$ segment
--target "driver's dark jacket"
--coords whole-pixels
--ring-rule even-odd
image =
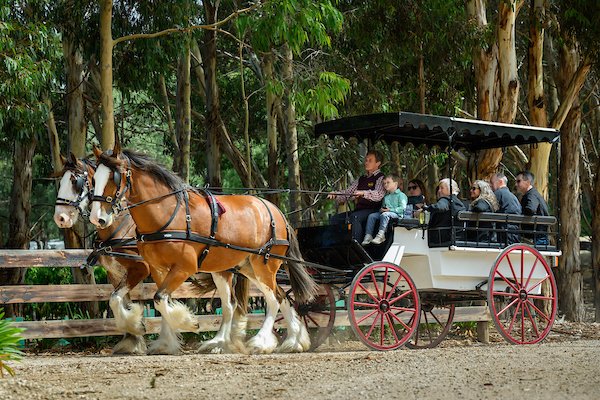
[[[429,225],[429,244],[432,245],[449,243],[451,239],[451,229],[436,229],[434,228],[450,227],[452,223],[452,216],[457,216],[460,211],[466,211],[466,207],[458,197],[454,194],[451,196],[444,196],[439,199],[438,202],[432,205],[427,209],[431,214]],[[450,212],[450,207],[451,201],[453,205],[452,214]]]

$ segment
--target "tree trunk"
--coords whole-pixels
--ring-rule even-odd
[[[500,87],[499,110],[497,121],[510,124],[514,123],[516,117],[520,86],[517,70],[517,63],[515,43],[515,37],[516,33],[515,24],[517,12],[517,4],[516,0],[509,0],[499,2],[498,40],[497,38],[499,54],[499,69]]]
[[[66,99],[67,109],[67,128],[69,143],[69,149],[78,157],[85,157],[85,148],[87,136],[87,130],[86,109],[84,97],[84,76],[82,58],[80,53],[74,42],[66,38],[63,42],[63,53],[66,67],[67,87],[67,95]],[[85,222],[83,218],[79,218],[72,228],[62,229],[66,248],[80,249],[87,247],[85,241],[86,236]],[[74,283],[81,284],[95,284],[94,267],[85,268],[71,268]],[[99,315],[99,302],[85,302],[79,304],[80,309],[94,318]]]
[[[220,114],[220,104],[217,77],[217,30],[204,30],[205,41],[204,46],[204,56],[206,91],[206,112],[207,134],[206,142],[207,168],[207,177],[206,181],[210,186],[217,187],[222,187],[221,164],[221,139],[222,122]],[[203,2],[205,10],[206,20],[207,25],[215,23],[217,19],[218,3],[211,0],[207,0]]]
[[[30,240],[29,234],[30,224],[31,202],[31,195],[33,172],[33,159],[35,152],[36,143],[33,139],[31,142],[15,141],[13,157],[14,165],[12,189],[9,214],[9,233],[6,248],[13,249],[28,249]],[[5,285],[24,285],[27,268],[6,268],[0,270],[0,284]],[[6,318],[10,318],[18,316],[22,316],[23,308],[22,304],[6,304],[4,308]]]
[[[561,164],[559,193],[561,232],[561,249],[563,253],[559,260],[559,266],[557,280],[561,311],[565,313],[566,318],[572,321],[582,321],[584,316],[582,287],[583,283],[579,253],[580,247],[579,238],[581,230],[580,201],[580,182],[579,174],[580,156],[581,118],[578,99],[576,95],[571,104],[575,107],[568,114],[561,127],[561,145],[560,154]],[[560,67],[556,82],[563,101],[570,90],[572,80],[578,70],[579,54],[575,48],[563,47],[560,52]]]
[[[545,13],[544,0],[531,0],[530,13],[530,37],[528,51],[528,95],[529,117],[532,126],[543,127],[547,127],[547,118],[546,103],[544,97],[544,73],[543,69],[544,41],[544,36],[543,21],[545,17]],[[535,175],[535,186],[539,193],[546,199],[548,199],[548,182],[549,160],[552,144],[546,143],[539,143],[530,146],[530,171]]]
[[[491,43],[487,48],[480,48],[475,50],[474,55],[474,66],[476,77],[477,99],[477,118],[482,120],[491,121],[497,121],[497,112],[500,92],[497,87],[499,83],[499,48],[497,42]],[[472,155],[469,161],[467,167],[470,180],[481,179],[485,179],[495,172],[502,158],[502,149],[490,149],[481,151],[477,156],[477,169],[475,169],[475,161]],[[473,20],[477,27],[481,30],[489,29],[486,13],[486,6],[487,2],[484,0],[470,0],[467,4],[468,17]],[[502,25],[501,20],[498,25]]]
[[[176,124],[175,124],[177,140],[179,147],[180,161],[177,172],[185,184],[189,184],[190,150],[191,122],[191,93],[190,70],[190,51],[188,46],[185,50],[178,63],[177,76],[176,112]]]
[[[86,104],[84,98],[84,75],[82,57],[80,52],[75,43],[67,38],[63,39],[63,54],[65,61],[66,76],[67,84],[66,89],[67,95],[66,95],[68,147],[77,157],[85,157],[86,150],[85,148],[87,136]]]
[[[594,201],[591,203],[592,223],[592,230],[591,234],[592,238],[591,251],[593,271],[593,284],[594,296],[595,318],[595,322],[600,322],[600,172],[597,170],[595,174],[595,178],[593,184],[593,197]]]
[[[569,321],[582,322],[585,317],[583,299],[583,281],[580,258],[580,249],[581,217],[580,212],[581,208],[579,167],[580,155],[581,118],[580,109],[572,109],[562,127],[561,150],[560,154],[561,162],[559,196],[561,210],[560,217],[560,227],[562,255],[559,259],[559,265],[557,281],[561,309]]]
[[[262,65],[265,76],[266,96],[266,108],[268,156],[268,186],[273,189],[279,188],[278,165],[278,160],[279,156],[278,151],[277,116],[276,108],[280,105],[280,97],[275,93],[271,84],[274,78],[273,67],[274,56],[270,53],[264,55]],[[275,193],[266,197],[278,207],[280,206],[280,198],[279,194]]]
[[[290,201],[290,211],[296,211],[302,208],[300,191],[300,168],[298,152],[298,142],[294,101],[292,97],[293,83],[293,64],[292,66],[293,54],[291,49],[287,43],[284,47],[284,55],[285,59],[283,69],[283,76],[285,83],[285,91],[284,100],[286,123],[286,142],[288,166],[288,170],[289,188],[291,192],[289,197]],[[295,212],[290,219],[291,226],[298,226],[300,214]]]
[[[103,150],[111,149],[114,147],[115,139],[114,114],[113,91],[113,61],[112,57],[113,47],[113,41],[111,29],[113,0],[100,0],[100,31],[101,53],[101,108],[102,130],[102,137],[101,146]]]
[[[180,169],[181,161],[181,154],[179,146],[179,142],[175,128],[173,124],[173,119],[171,113],[171,108],[169,102],[168,92],[166,86],[164,75],[160,73],[159,81],[165,112],[165,117],[168,127],[169,131],[169,135],[173,144],[173,165],[172,170],[177,173]]]

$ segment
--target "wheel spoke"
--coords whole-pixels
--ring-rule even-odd
[[[400,341],[399,340],[396,330],[390,316],[390,313],[387,313],[385,316],[388,322],[388,324],[396,342]],[[382,327],[382,336],[383,334],[383,325]],[[392,313],[391,315],[393,315]]]
[[[515,282],[519,288],[520,288],[518,280],[511,261],[510,258],[509,254],[507,254],[506,257],[506,259],[508,263]],[[512,284],[497,270],[496,272],[510,285],[512,286]],[[514,288],[513,286],[513,289],[518,292],[519,291],[518,288]]]
[[[544,318],[547,322],[551,322],[551,319],[543,312],[532,302],[528,299],[527,302],[527,304],[534,308],[538,314]]]
[[[358,324],[359,324],[368,318],[369,318],[375,314],[379,313],[378,312],[378,310],[375,310],[364,317],[358,320],[357,323]]]
[[[502,314],[515,304],[519,299],[517,298],[514,300],[506,306],[506,307],[496,314],[496,316],[500,316]]]
[[[527,311],[527,314],[535,332],[537,338],[538,337],[540,336],[537,325],[536,320],[535,322],[534,318],[531,313],[530,310],[528,302],[525,302],[523,305],[523,309]],[[523,325],[523,335],[525,330]],[[525,341],[524,336],[523,338],[523,342]]]
[[[376,278],[372,269],[370,272],[371,278],[376,290],[377,294],[377,298],[380,299],[382,298],[381,294],[378,287]],[[363,288],[364,290],[364,287]]]
[[[510,280],[507,279],[501,272],[497,270],[496,272],[515,292],[519,292],[520,288],[519,287],[515,287]],[[516,277],[515,280],[515,282],[518,286],[518,282]]]
[[[355,302],[354,304],[359,306],[375,308],[378,308],[379,306],[378,304],[368,303],[359,302]]]
[[[519,303],[521,302],[517,302],[516,309],[512,318],[508,331],[509,335],[512,330],[514,323],[518,314],[519,309],[521,304]]]
[[[364,290],[365,294],[366,294],[370,297],[376,302],[378,303],[380,298],[381,298],[379,295],[379,290],[377,287],[376,282],[375,285],[377,289],[378,295],[380,297],[376,298],[371,294],[371,292],[366,289],[362,284],[363,283],[358,283],[358,286],[362,289]]]
[[[402,326],[403,324],[404,328],[410,330],[410,329],[409,325],[405,324],[398,316],[397,314],[391,313],[391,314],[395,320],[396,319]],[[411,320],[408,322],[412,321],[412,317]]]
[[[535,269],[538,262],[538,261],[537,257],[532,267],[526,282],[524,286],[525,288],[528,287],[529,283]]]
[[[550,275],[546,275],[546,277],[538,282],[537,284],[528,289],[527,288],[527,293],[531,292],[531,291],[539,286],[544,282],[550,278]]]

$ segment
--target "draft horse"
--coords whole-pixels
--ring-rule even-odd
[[[144,337],[145,328],[142,322],[143,312],[143,306],[129,301],[129,293],[136,285],[149,275],[150,270],[148,264],[139,258],[137,247],[125,244],[135,235],[135,224],[127,212],[117,216],[119,223],[97,230],[96,239],[94,245],[95,250],[115,247],[113,251],[101,252],[97,260],[106,270],[108,278],[115,290],[111,293],[109,304],[114,315],[117,329],[124,333],[124,337],[113,349],[116,354],[146,354],[147,348]],[[95,163],[86,158],[78,159],[71,151],[68,159],[61,156],[63,169],[52,175],[62,176],[55,205],[54,222],[61,228],[70,228],[75,225],[80,215],[87,215],[90,203],[93,179],[95,171]]]
[[[129,212],[119,214],[115,220],[120,222],[97,230],[93,256],[106,269],[109,280],[115,289],[111,294],[109,304],[114,315],[117,329],[124,333],[124,337],[114,348],[114,354],[146,354],[145,327],[143,321],[143,306],[130,302],[129,293],[139,283],[150,275],[149,265],[140,257],[136,244],[131,244],[131,239],[135,239],[136,226]],[[62,176],[60,183],[55,208],[54,221],[61,228],[71,228],[77,221],[80,216],[88,216],[91,203],[93,183],[96,165],[87,158],[78,159],[71,151],[68,159],[61,156],[63,169],[52,176]],[[239,332],[245,327],[248,292],[248,281],[230,273],[222,273],[222,278],[233,287],[235,296],[231,301],[236,304],[234,319]],[[217,289],[210,274],[201,274],[195,281],[198,295]],[[241,339],[234,336],[222,340],[229,345],[211,349],[216,352],[227,352]],[[89,260],[90,264],[96,262]]]
[[[297,240],[281,211],[273,204],[258,197],[243,195],[214,196],[210,193],[186,187],[176,175],[141,153],[120,149],[118,144],[110,154],[93,148],[97,161],[97,167],[90,221],[101,229],[113,224],[122,200],[126,201],[128,209],[137,226],[137,242],[140,253],[149,264],[151,272],[158,286],[154,299],[155,307],[162,315],[161,337],[153,345],[154,352],[173,352],[179,349],[180,344],[175,335],[165,332],[200,331],[198,321],[185,305],[172,299],[172,293],[187,279],[198,271],[211,273],[221,298],[223,309],[223,321],[217,337],[201,346],[201,351],[224,345],[222,341],[229,336],[233,317],[230,287],[220,274],[234,269],[254,283],[264,295],[267,306],[265,320],[259,332],[246,343],[246,351],[254,353],[270,353],[276,349],[278,343],[273,331],[275,318],[280,306],[287,325],[288,334],[278,351],[302,352],[310,348],[310,339],[306,328],[276,282],[276,274],[283,261],[297,302],[310,301],[316,293],[316,284],[302,264],[296,261],[301,259]]]

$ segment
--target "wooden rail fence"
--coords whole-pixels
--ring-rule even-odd
[[[97,284],[93,285],[81,284],[49,285],[26,285],[0,286],[0,308],[5,304],[19,304],[65,302],[108,301],[113,288],[111,284]],[[83,337],[96,336],[118,335],[122,333],[117,330],[114,318],[25,321],[14,322],[14,326],[26,329],[22,334],[24,339]],[[77,268],[84,263],[90,252],[89,250],[2,250],[0,254],[0,268],[49,267]],[[454,322],[478,321],[478,336],[481,341],[488,342],[488,323],[491,319],[487,306],[476,306],[472,307],[458,307],[455,313]],[[144,283],[137,286],[130,294],[131,300],[136,301],[152,300],[157,288],[154,283]],[[218,331],[221,321],[221,315],[198,315],[198,320],[202,331]],[[190,283],[185,283],[173,293],[173,297],[180,299],[197,298]],[[151,334],[160,333],[161,317],[145,317],[146,333]],[[248,329],[259,329],[264,319],[264,314],[248,314]],[[336,311],[335,326],[350,326],[347,311]],[[249,296],[262,297],[262,293],[252,287]],[[206,293],[203,298],[213,298],[213,293]],[[286,327],[281,323],[277,323],[276,327]]]

